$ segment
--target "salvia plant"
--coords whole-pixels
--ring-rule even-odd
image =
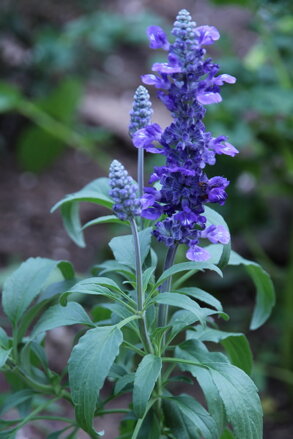
[[[206,47],[219,39],[219,31],[213,26],[196,26],[187,10],[180,10],[174,24],[171,43],[160,26],[151,26],[147,31],[151,48],[167,51],[167,61],[153,65],[151,74],[144,75],[141,81],[156,88],[158,97],[171,113],[172,123],[164,130],[152,120],[152,108],[149,94],[144,86],[138,86],[130,116],[129,134],[138,152],[137,184],[119,161],[115,160],[110,165],[109,178],[98,178],[76,193],[67,196],[53,207],[53,211],[60,208],[67,232],[78,245],[84,246],[83,229],[102,223],[117,223],[129,227],[131,234],[113,237],[109,244],[114,257],[93,268],[93,278],[78,278],[69,262],[38,258],[29,258],[5,281],[2,298],[3,309],[13,329],[0,332],[0,364],[14,392],[2,402],[2,415],[12,407],[19,409],[18,419],[2,419],[0,437],[13,439],[24,424],[41,419],[64,421],[65,427],[48,435],[47,439],[77,437],[80,428],[94,439],[105,434],[99,428],[99,415],[122,413],[119,438],[180,439],[262,439],[262,411],[257,389],[251,378],[252,356],[245,334],[224,331],[227,317],[218,298],[196,286],[196,275],[203,271],[212,271],[219,277],[226,265],[243,265],[254,283],[257,297],[250,325],[251,330],[259,328],[267,319],[274,303],[274,290],[268,274],[257,264],[231,251],[229,230],[225,221],[211,206],[225,204],[228,181],[225,177],[208,175],[218,155],[235,156],[239,151],[227,141],[227,136],[214,137],[206,129],[203,121],[207,105],[221,102],[220,88],[225,83],[233,84],[236,79],[228,74],[219,74],[219,66],[206,56]],[[70,358],[61,375],[50,368],[45,351],[46,332],[54,328],[67,325],[78,325]],[[82,226],[79,214],[79,203],[86,201],[112,209],[112,214],[94,219]],[[164,165],[155,167],[144,187],[144,151],[162,156]],[[75,412],[74,420],[51,414],[54,408],[60,412],[62,399],[73,405]],[[95,296],[98,305],[90,316],[80,304],[86,295]],[[159,242],[166,254],[163,271],[151,244],[152,239]],[[129,407],[113,408],[112,401],[124,394],[131,395]],[[183,245],[186,250],[186,261],[176,263],[176,250]],[[185,394],[174,393],[175,382],[184,382]],[[106,380],[110,383],[100,395]]]

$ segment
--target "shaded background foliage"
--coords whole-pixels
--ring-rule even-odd
[[[292,438],[293,428],[290,412],[293,396],[293,254],[292,203],[293,159],[292,151],[293,69],[293,6],[291,1],[213,0],[159,1],[118,1],[72,0],[68,1],[2,0],[0,7],[0,129],[0,241],[1,280],[21,260],[29,256],[41,256],[71,259],[80,271],[86,271],[93,264],[101,261],[109,252],[106,244],[111,231],[108,227],[86,232],[88,246],[86,250],[75,247],[66,236],[59,217],[48,215],[49,208],[66,193],[73,192],[94,178],[104,175],[112,158],[121,159],[135,177],[135,152],[127,136],[128,115],[134,90],[139,84],[139,75],[148,72],[154,56],[147,47],[145,28],[151,24],[165,25],[174,19],[178,8],[187,7],[199,24],[217,25],[222,36],[214,57],[219,60],[222,70],[237,77],[238,83],[223,90],[223,103],[208,109],[206,124],[215,136],[228,132],[231,142],[242,152],[232,163],[228,160],[218,160],[215,175],[224,175],[231,180],[229,199],[222,212],[230,226],[236,250],[259,261],[272,274],[277,290],[277,305],[270,321],[264,328],[250,335],[256,360],[255,377],[261,390],[266,418],[266,438]],[[239,271],[230,275],[218,286],[212,276],[201,281],[210,284],[223,301],[233,305],[231,328],[247,330],[248,311],[251,307],[252,288]],[[155,117],[165,126],[168,122],[166,114],[158,106]],[[83,210],[84,220],[90,220],[97,213],[91,205]],[[155,159],[148,158],[147,167],[151,169]]]

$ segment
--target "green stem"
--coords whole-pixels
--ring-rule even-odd
[[[125,340],[124,339],[123,343],[126,347],[127,348],[135,352],[141,356],[144,356],[145,354],[145,352],[138,348],[134,345]]]
[[[139,321],[139,325],[140,333],[143,344],[146,351],[147,352],[153,353],[153,348],[148,334],[145,316],[145,312],[143,311],[145,298],[144,293],[143,287],[142,272],[142,267],[140,246],[138,232],[136,224],[134,219],[131,219],[130,223],[133,237],[134,241],[135,254],[136,268],[136,278],[137,300],[137,306],[138,310],[141,314],[141,318]]]
[[[287,273],[284,287],[283,310],[283,318],[284,320],[283,325],[282,348],[283,360],[283,364],[286,369],[293,370],[293,357],[292,359],[293,351],[293,324],[292,320],[293,306],[293,296],[292,292],[293,278],[293,224],[292,224],[290,233],[289,250],[289,260],[287,268]]]
[[[61,398],[57,397],[47,401],[43,404],[38,407],[34,410],[27,416],[19,422],[19,424],[11,430],[9,431],[11,432],[19,430],[20,428],[29,422],[40,412],[44,410],[50,405],[60,399]]]
[[[101,410],[96,413],[97,416],[105,415],[109,414],[122,413],[126,413],[126,414],[131,412],[131,410],[129,409],[122,409],[116,408],[118,409]]]
[[[143,197],[142,196],[144,192],[144,150],[143,148],[139,148],[138,151],[138,166],[137,171],[138,181],[138,185],[139,197]]]
[[[18,111],[25,116],[32,120],[40,127],[54,136],[58,138],[66,144],[73,145],[84,151],[88,153],[93,150],[93,144],[78,133],[73,131],[73,130],[62,123],[58,121],[38,107],[37,105],[31,102],[27,101],[22,101],[18,107]]]
[[[170,268],[173,264],[175,257],[177,249],[177,245],[174,246],[169,248],[167,252],[164,268],[164,271]],[[165,326],[167,324],[168,312],[168,305],[162,305],[162,303],[159,307],[159,311],[158,322],[159,327]],[[172,282],[172,276],[170,276],[162,285],[160,288],[160,292],[164,293],[165,292],[170,291]]]
[[[138,419],[132,436],[131,439],[136,439],[139,433],[141,427],[147,414],[152,406],[156,400],[155,398],[154,400],[150,400],[148,404],[147,405],[145,412],[142,418]]]
[[[161,357],[161,359],[163,362],[178,363],[187,364],[207,368],[209,367],[205,367],[203,364],[182,359],[174,357]]]
[[[49,416],[43,415],[45,416],[34,416],[34,417],[30,419],[30,421],[47,420],[56,421],[65,422],[69,424],[75,425],[74,421],[72,419],[64,417],[58,416]],[[23,418],[18,418],[20,419],[9,420],[5,420],[1,419],[1,423],[9,425],[15,424],[21,422]]]
[[[176,281],[173,286],[174,290],[178,289],[183,283],[195,274],[199,270],[194,269],[187,272]]]

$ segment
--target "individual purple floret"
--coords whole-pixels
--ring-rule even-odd
[[[135,146],[153,153],[159,153],[165,156],[165,166],[155,167],[149,183],[156,186],[147,188],[142,198],[142,216],[159,221],[155,224],[154,233],[157,239],[169,247],[182,243],[188,245],[187,258],[197,261],[209,259],[209,253],[198,245],[200,238],[207,238],[213,243],[219,242],[225,244],[230,240],[229,233],[222,227],[212,225],[206,228],[206,219],[204,215],[204,204],[209,203],[224,204],[227,197],[226,188],[230,181],[220,176],[209,178],[205,171],[206,165],[215,165],[217,153],[233,157],[238,153],[237,149],[227,141],[227,136],[214,137],[206,130],[203,120],[206,110],[204,106],[221,102],[220,87],[225,83],[233,84],[237,80],[232,76],[225,74],[218,75],[219,67],[209,58],[205,58],[206,51],[202,46],[213,44],[220,36],[218,30],[212,26],[196,26],[187,10],[181,10],[176,19],[172,33],[175,38],[174,43],[169,43],[163,30],[157,26],[151,26],[148,31],[151,48],[168,50],[167,62],[154,64],[152,69],[154,73],[142,77],[143,83],[156,86],[158,97],[172,114],[173,122],[163,131],[157,123],[143,127],[134,133],[133,142]]]
[[[141,214],[141,203],[139,198],[137,198],[137,193],[138,187],[134,180],[128,174],[128,173],[122,164],[119,161],[115,160],[110,165],[109,173],[110,183],[111,188],[110,195],[114,199],[114,204],[113,209],[118,218],[122,220],[131,220],[135,216]]]
[[[131,138],[135,132],[142,128],[146,126],[150,123],[152,113],[153,113],[152,109],[152,105],[150,100],[150,96],[147,90],[144,86],[139,86],[136,91],[134,95],[132,111],[131,109],[130,114],[129,135],[130,133]]]

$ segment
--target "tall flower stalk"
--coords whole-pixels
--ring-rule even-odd
[[[215,27],[209,26],[197,27],[186,10],[181,10],[178,15],[172,31],[175,40],[171,45],[162,29],[157,26],[151,26],[148,30],[150,48],[168,50],[168,58],[166,63],[155,63],[152,68],[153,74],[144,75],[142,79],[145,84],[153,85],[158,89],[157,96],[170,112],[173,119],[172,123],[163,131],[157,123],[150,124],[136,131],[133,136],[133,142],[136,148],[165,156],[165,166],[156,166],[148,182],[154,186],[146,187],[142,200],[142,216],[156,221],[154,232],[155,237],[169,248],[181,244],[186,244],[188,248],[186,255],[189,260],[204,261],[210,258],[209,252],[198,244],[201,239],[206,238],[213,243],[228,243],[230,238],[228,232],[223,226],[215,225],[206,226],[206,218],[204,214],[204,204],[209,203],[224,204],[227,197],[226,190],[229,182],[226,178],[219,176],[209,178],[205,170],[206,166],[215,164],[217,154],[224,154],[232,157],[239,151],[227,141],[227,136],[214,137],[206,130],[203,120],[206,111],[204,106],[221,102],[220,87],[225,83],[233,83],[237,80],[232,75],[222,74],[218,75],[219,66],[206,57],[206,51],[203,46],[212,44],[219,39],[219,33]]]

